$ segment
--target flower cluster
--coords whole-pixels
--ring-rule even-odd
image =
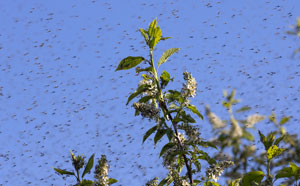
[[[157,186],[158,184],[158,177],[156,177],[151,180],[147,182],[145,186]]]
[[[172,146],[174,147],[168,149],[163,155],[162,157],[163,159],[163,166],[169,169],[172,169],[177,167],[177,157],[173,155],[175,152],[179,151],[179,149],[177,145]],[[186,141],[184,134],[178,133],[178,137],[182,144]],[[176,144],[178,144],[178,142],[176,138],[174,136],[171,141],[171,143]]]
[[[247,120],[246,127],[250,128],[254,126],[254,124],[258,123],[260,121],[264,120],[265,117],[261,115],[257,114],[253,114],[255,115],[248,116]]]
[[[225,127],[226,125],[222,120],[218,118],[218,117],[215,113],[211,112],[208,105],[206,105],[205,110],[206,110],[206,114],[213,128],[213,129],[217,129]]]
[[[142,116],[142,117],[146,118],[153,119],[157,120],[159,118],[159,114],[160,110],[153,105],[154,104],[144,103],[137,102],[133,104],[133,108],[134,107],[136,111],[136,115],[137,115],[141,114]]]
[[[198,128],[194,126],[189,125],[189,124],[184,123],[180,125],[178,125],[178,129],[180,129],[184,130],[186,135],[187,135],[187,142],[197,143],[202,141],[201,137],[200,136],[199,128]]]
[[[181,88],[181,93],[183,97],[187,99],[189,97],[195,97],[197,88],[197,83],[194,77],[191,76],[193,75],[187,72],[184,72],[183,75],[184,76],[184,80],[186,80],[186,82],[187,83],[183,84],[182,90]]]
[[[186,178],[180,176],[178,172],[177,171],[173,169],[169,169],[169,173],[168,177],[169,176],[174,180],[173,185],[176,186],[190,186],[189,182],[186,179]]]
[[[143,93],[144,95],[151,96],[155,96],[158,92],[157,86],[153,81],[152,79],[144,79],[140,81],[138,85],[138,86],[145,85],[145,84],[149,86],[148,90]]]
[[[102,155],[100,160],[98,160],[98,165],[96,165],[94,175],[95,173],[95,179],[97,179],[97,184],[95,185],[100,186],[108,186],[109,184],[109,180],[108,175],[109,165],[107,164],[107,160],[105,155]]]
[[[216,164],[210,166],[206,171],[206,176],[209,178],[215,180],[213,181],[217,181],[219,177],[220,175],[221,177],[221,175],[225,169],[235,164],[231,161],[225,160],[227,161],[222,161]]]

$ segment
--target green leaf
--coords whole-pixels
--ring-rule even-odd
[[[158,130],[157,131],[157,132],[154,138],[154,144],[155,144],[166,134],[167,130],[165,129],[160,129]]]
[[[113,184],[118,182],[119,181],[113,178],[109,178],[109,185]]]
[[[159,41],[160,41],[161,35],[162,35],[161,30],[159,26],[158,25],[155,29],[153,38],[151,40],[149,46],[152,50]]]
[[[282,148],[278,148],[276,145],[272,145],[267,151],[267,156],[268,160],[270,160],[277,156],[281,155],[286,149]]]
[[[142,62],[144,60],[146,60],[142,57],[136,57],[128,56],[128,57],[123,59],[120,63],[115,71],[122,70],[127,70],[132,68],[136,66]]]
[[[154,97],[152,96],[145,96],[141,98],[141,100],[140,98],[138,102],[142,103],[146,103],[147,102]]]
[[[254,136],[249,132],[245,130],[243,130],[243,134],[242,137],[250,141],[254,141]]]
[[[247,111],[251,109],[251,107],[247,106],[245,106],[241,108],[237,110],[236,109],[236,113]]]
[[[155,33],[157,22],[156,17],[150,24],[148,30],[148,34],[150,38],[153,38]]]
[[[188,122],[191,123],[196,123],[196,120],[189,114],[185,114],[181,115],[182,117],[182,121]]]
[[[199,111],[198,111],[197,107],[191,104],[190,104],[186,107],[194,113],[197,114],[200,119],[203,119],[203,117]]]
[[[144,84],[140,86],[139,86],[137,90],[129,96],[126,104],[127,106],[131,100],[140,94],[147,90],[149,90],[147,89],[151,86],[150,85]]]
[[[86,173],[89,173],[93,166],[94,162],[94,154],[92,155],[91,156],[89,159],[87,164],[86,165],[84,170],[82,174],[82,179],[84,177]]]
[[[168,90],[169,93],[166,94],[165,97],[166,98],[168,99],[168,103],[175,101],[178,101],[179,103],[183,103],[183,98],[180,92],[178,91],[172,90]]]
[[[202,141],[198,144],[201,145],[203,147],[211,147],[217,149],[218,149],[216,145],[212,142],[206,141]]]
[[[173,130],[171,129],[167,129],[166,133],[169,140],[169,141],[173,138],[174,134]]]
[[[260,140],[264,145],[266,151],[267,151],[269,147],[268,146],[267,138],[259,131],[258,131],[260,136]]]
[[[275,177],[277,179],[281,178],[292,177],[293,176],[293,172],[291,167],[286,167],[284,168],[279,171],[278,172]]]
[[[74,172],[71,172],[64,170],[56,168],[53,169],[58,173],[62,175],[75,175]]]
[[[221,186],[217,183],[218,182],[208,181],[204,183],[204,186]]]
[[[173,143],[170,142],[170,143],[165,144],[161,150],[160,155],[160,157],[169,149],[175,146],[177,144]]]
[[[251,182],[254,182],[252,181],[259,183],[261,182],[265,175],[264,174],[262,171],[253,171],[248,173],[244,176],[243,176],[241,184],[241,186],[252,186]]]
[[[147,33],[148,32],[143,29],[141,28],[139,29],[144,38],[146,43],[148,44],[149,39]]]
[[[152,67],[148,67],[146,68],[136,68],[136,73],[139,74],[139,73],[144,71],[149,72],[153,73],[152,72],[153,68]]]
[[[147,138],[153,133],[157,130],[157,125],[153,127],[148,130],[145,134],[143,138],[143,144]]]
[[[170,74],[166,71],[164,70],[161,75],[160,78],[161,82],[161,86],[162,88],[166,87],[170,80]]]
[[[268,134],[267,139],[268,142],[270,146],[272,145],[275,139],[275,136],[276,132],[272,132]]]
[[[93,184],[94,182],[90,180],[86,180],[84,179],[80,184],[79,186],[89,186]]]
[[[291,162],[289,163],[291,168],[292,168],[292,172],[294,176],[295,179],[298,180],[300,175],[300,167],[299,167],[295,164]]]
[[[161,37],[160,41],[161,40],[166,40],[171,38],[173,37]]]
[[[199,149],[197,149],[197,153],[200,155],[196,158],[201,159],[207,161],[210,165],[215,164],[216,164],[216,160],[215,160],[212,158],[205,152]]]
[[[276,116],[274,112],[273,112],[271,116],[269,116],[269,120],[276,124],[277,124]]]
[[[277,145],[287,136],[283,135],[281,136],[275,140],[274,145]]]
[[[280,122],[279,124],[282,125],[286,123],[290,120],[290,117],[283,117]]]
[[[179,48],[172,48],[167,50],[162,54],[162,55],[160,59],[159,60],[157,69],[158,67],[159,69],[159,66],[167,61],[170,56],[176,52],[177,52],[181,49]]]
[[[236,179],[229,184],[228,186],[240,186],[240,184],[241,178],[237,179]]]

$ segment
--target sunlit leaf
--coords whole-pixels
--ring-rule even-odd
[[[286,123],[290,120],[290,117],[283,117],[280,122],[279,124],[282,125]]]
[[[296,180],[298,180],[300,175],[300,167],[299,167],[295,164],[291,162],[289,162],[291,169],[292,167],[292,172]]]
[[[160,41],[161,35],[162,35],[161,30],[159,26],[158,25],[155,29],[154,36],[150,41],[149,46],[152,50],[159,41]]]
[[[123,70],[127,70],[132,68],[136,66],[142,62],[144,60],[146,60],[142,57],[136,57],[128,56],[128,57],[123,59],[120,63],[115,71]]]
[[[150,38],[153,38],[154,36],[155,31],[157,23],[156,17],[150,24],[148,30],[148,34]]]
[[[109,178],[109,185],[114,184],[112,183],[117,183],[119,181],[113,178]]]
[[[278,156],[282,154],[286,149],[282,148],[278,148],[276,145],[272,145],[267,151],[267,156],[268,160],[274,159],[273,158]]]
[[[247,111],[251,109],[251,107],[247,106],[245,106],[235,111],[237,113]]]
[[[148,32],[143,29],[141,28],[139,29],[144,38],[146,43],[148,44],[149,39],[147,33]]]
[[[53,169],[58,173],[62,175],[75,175],[74,172],[72,172],[60,169],[56,168]]]
[[[241,183],[241,186],[252,186],[252,182],[255,181],[253,182],[259,183],[261,182],[265,175],[264,174],[262,171],[254,171],[250,172],[243,176]]]
[[[218,182],[208,181],[204,183],[204,186],[221,186],[217,183]]]
[[[161,75],[160,78],[161,82],[161,86],[162,88],[166,87],[170,80],[170,74],[166,71],[164,70]]]
[[[166,40],[171,38],[173,37],[161,37],[160,41],[161,40]]]
[[[277,124],[276,116],[274,112],[273,112],[271,116],[268,117],[270,121],[271,121],[276,124]]]
[[[170,56],[176,52],[177,52],[181,49],[179,48],[173,48],[166,50],[162,55],[160,59],[159,60],[157,69],[161,64],[162,64],[166,62]]]
[[[241,178],[240,178],[238,179],[237,179],[231,182],[228,186],[240,186],[240,184]]]
[[[86,165],[84,170],[82,174],[82,179],[85,175],[85,174],[89,173],[93,166],[94,162],[94,153],[89,159],[87,164]]]

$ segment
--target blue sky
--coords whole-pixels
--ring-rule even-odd
[[[192,101],[203,113],[205,104],[209,104],[212,110],[225,120],[227,116],[226,112],[221,106],[222,90],[236,88],[238,98],[243,100],[242,104],[253,107],[252,113],[258,112],[267,115],[274,111],[280,116],[285,115],[294,116],[287,126],[289,132],[298,131],[300,89],[299,72],[299,57],[291,58],[291,53],[300,46],[299,38],[285,34],[295,22],[299,12],[300,1],[295,0],[261,1],[248,0],[208,1],[201,0],[181,1],[177,0],[167,1],[163,0],[149,1],[105,1],[95,0],[91,1],[67,0],[63,1],[53,0],[49,1],[29,0],[2,0],[0,4],[0,84],[2,96],[0,96],[0,185],[61,185],[74,183],[72,177],[65,180],[55,174],[51,167],[71,168],[69,149],[88,156],[95,152],[97,157],[106,154],[111,163],[111,176],[119,180],[118,185],[141,186],[149,179],[155,176],[163,177],[166,173],[158,156],[163,141],[154,148],[151,139],[142,146],[142,135],[154,124],[135,116],[133,108],[125,105],[129,93],[134,91],[140,79],[133,70],[117,72],[114,71],[121,60],[128,56],[149,56],[142,38],[137,28],[146,28],[151,21],[156,18],[164,36],[171,36],[171,39],[159,43],[154,53],[156,61],[165,49],[176,47],[182,49],[159,69],[166,70],[175,78],[174,87],[181,88],[183,71],[191,71],[198,83],[197,97]],[[198,122],[203,136],[208,139],[212,137],[207,119]],[[269,132],[271,124],[265,122],[256,127]]]

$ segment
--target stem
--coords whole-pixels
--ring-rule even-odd
[[[80,176],[79,175],[79,171],[80,170],[76,169],[77,176],[76,176],[78,184],[79,183],[81,183]]]
[[[153,51],[154,50],[150,49],[150,60],[153,70],[153,74],[155,78],[155,81],[157,85],[157,88],[159,92],[159,97],[158,102],[159,100],[159,105],[162,109],[164,114],[171,120],[176,136],[175,137],[178,143],[180,150],[184,151],[183,145],[180,140],[178,136],[177,123],[173,122],[172,114],[168,113],[168,109],[164,99],[163,96],[159,83],[159,81],[157,75],[157,74],[153,60]],[[192,172],[191,167],[188,163],[188,160],[185,154],[183,154],[183,156],[186,168],[187,168],[187,172],[190,182],[190,184],[193,184]]]
[[[270,166],[271,162],[272,161],[268,160],[267,167],[267,175],[269,178],[270,174]]]

